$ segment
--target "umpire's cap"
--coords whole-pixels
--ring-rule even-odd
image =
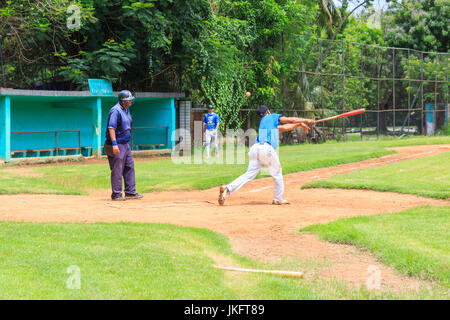
[[[269,109],[267,106],[263,105],[262,105],[258,107],[256,111],[260,117],[262,117],[266,114]]]
[[[119,102],[126,101],[130,101],[130,100],[134,102],[135,97],[132,94],[129,90],[123,90],[119,92],[118,97]]]

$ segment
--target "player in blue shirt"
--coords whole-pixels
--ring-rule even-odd
[[[278,146],[279,132],[289,131],[301,126],[305,133],[309,131],[308,125],[312,125],[316,122],[314,120],[294,117],[286,117],[280,114],[271,114],[267,106],[262,105],[256,110],[261,119],[257,138],[255,143],[250,149],[249,154],[249,163],[247,171],[242,175],[226,186],[221,186],[219,196],[219,204],[223,205],[227,196],[234,193],[247,183],[253,180],[257,175],[263,166],[267,167],[275,182],[273,199],[272,204],[281,205],[290,203],[287,200],[283,199],[284,187],[281,165],[276,150]]]
[[[210,158],[210,148],[211,140],[213,140],[215,148],[215,154],[218,158],[219,146],[219,142],[217,138],[217,134],[218,128],[220,124],[220,119],[218,115],[214,111],[214,107],[209,104],[208,111],[203,120],[203,135],[205,136],[206,144],[206,158]]]

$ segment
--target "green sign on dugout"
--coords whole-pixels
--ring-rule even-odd
[[[88,79],[89,86],[90,92],[92,96],[113,96],[113,91],[112,84],[109,80],[103,79]]]

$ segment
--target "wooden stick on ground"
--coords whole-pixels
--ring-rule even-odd
[[[257,273],[263,273],[268,274],[279,275],[285,277],[289,277],[302,278],[304,273],[300,272],[289,271],[271,270],[267,270],[247,269],[230,267],[216,266],[213,267],[215,268],[230,271],[246,272]]]

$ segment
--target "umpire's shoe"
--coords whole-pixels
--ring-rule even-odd
[[[125,194],[125,198],[128,200],[137,199],[142,199],[144,196],[141,194],[138,193],[134,194]]]
[[[112,198],[110,199],[113,201],[124,201],[127,199],[121,196],[118,197]]]

